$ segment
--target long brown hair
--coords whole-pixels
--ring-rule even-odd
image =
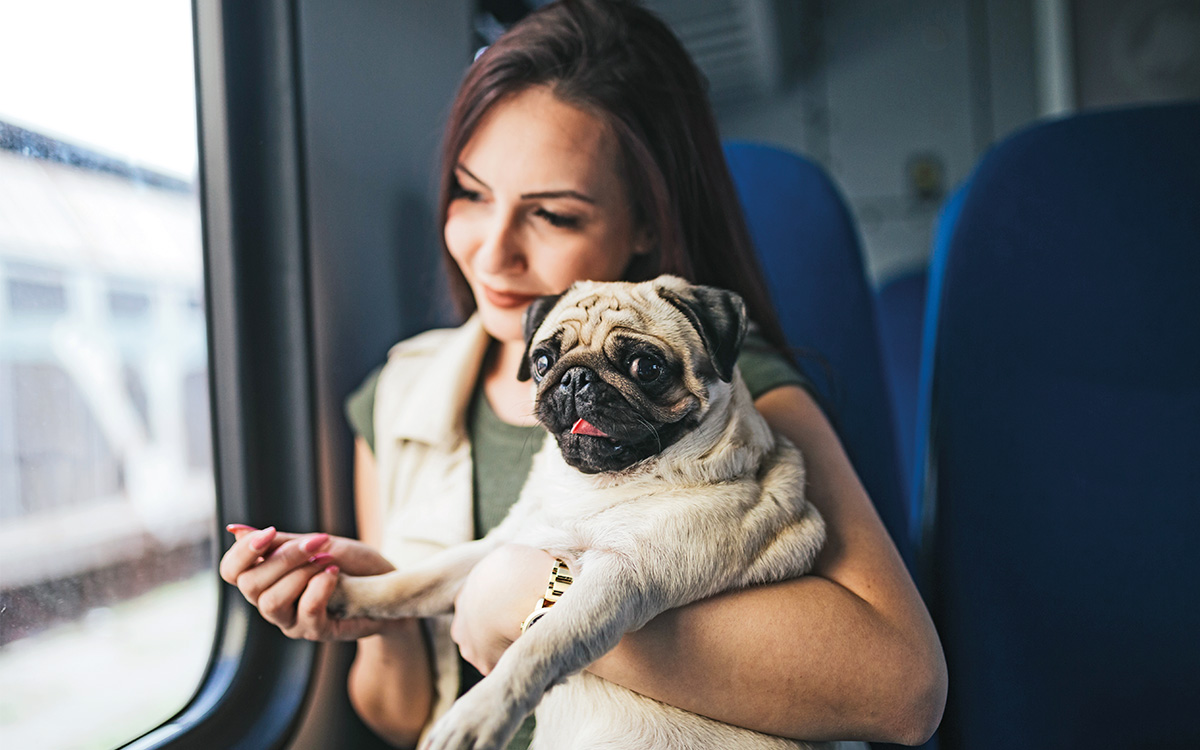
[[[465,74],[449,117],[442,151],[439,226],[445,225],[460,153],[489,109],[502,99],[534,85],[547,85],[559,99],[603,119],[616,137],[622,158],[621,167],[640,228],[648,230],[654,242],[652,253],[634,258],[625,279],[638,282],[666,272],[740,293],[765,338],[782,352],[787,346],[753,248],[723,154],[704,79],[676,37],[658,17],[628,0],[560,0],[531,13],[482,53]],[[475,310],[475,301],[465,279],[442,242],[455,303],[464,316]]]

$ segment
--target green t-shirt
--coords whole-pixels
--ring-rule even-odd
[[[494,411],[485,396],[480,381],[471,399],[467,416],[467,428],[472,453],[473,475],[473,514],[475,538],[483,537],[502,520],[516,501],[531,468],[533,455],[540,449],[547,433],[540,425],[524,426],[504,422]],[[812,391],[810,382],[767,342],[753,332],[748,335],[738,359],[738,366],[750,392],[754,398],[782,385],[798,385]],[[380,368],[376,368],[347,400],[345,408],[348,419],[356,435],[364,438],[374,451],[374,399]],[[460,656],[460,694],[478,682],[483,676]],[[531,715],[509,745],[507,750],[524,750],[530,743],[534,723]]]

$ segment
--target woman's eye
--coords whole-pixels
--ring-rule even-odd
[[[534,357],[533,368],[533,372],[536,379],[541,380],[549,370],[551,363],[549,356],[545,354],[541,354]]]
[[[630,372],[632,376],[642,383],[648,383],[657,380],[663,374],[664,369],[660,362],[653,358],[644,356],[633,359],[630,365]]]
[[[535,210],[535,214],[556,228],[574,229],[580,225],[580,219],[575,216],[571,216],[552,212],[543,208]]]
[[[465,189],[456,179],[451,186],[450,197],[451,201],[463,199],[473,202],[480,200],[480,193],[476,191]]]

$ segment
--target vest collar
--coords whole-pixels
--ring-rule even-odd
[[[477,314],[472,316],[459,328],[450,330],[437,344],[424,365],[402,394],[392,404],[391,414],[382,415],[392,438],[413,440],[452,450],[466,439],[466,411],[477,382],[490,339]]]

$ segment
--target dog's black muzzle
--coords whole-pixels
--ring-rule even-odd
[[[565,460],[571,465],[586,473],[618,471],[661,450],[658,427],[647,415],[642,414],[613,386],[607,382],[592,368],[578,365],[565,370],[557,382],[544,387],[538,398],[537,409],[539,419],[557,439]],[[580,420],[584,420],[592,429],[582,432],[577,431]]]

